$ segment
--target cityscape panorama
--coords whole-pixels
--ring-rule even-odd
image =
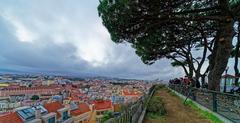
[[[92,0],[88,1],[80,0],[0,0],[0,123],[240,123],[240,67],[239,63],[240,53],[240,0]]]

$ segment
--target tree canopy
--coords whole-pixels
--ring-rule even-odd
[[[240,18],[240,0],[200,0],[202,1],[194,0],[101,0],[98,7],[99,15],[103,19],[103,24],[108,30],[113,41],[117,43],[128,42],[132,44],[132,47],[136,49],[136,54],[140,56],[143,62],[147,64],[153,64],[155,61],[164,57],[175,57],[174,53],[181,51],[187,46],[201,42],[205,39],[211,38],[215,38],[214,48],[209,62],[209,79],[213,84],[209,87],[213,90],[215,90],[215,86],[219,85],[219,80],[227,64],[229,56],[230,58],[232,33],[232,23]],[[190,59],[186,62],[192,62]]]
[[[36,101],[40,99],[41,98],[37,95],[33,95],[31,98],[31,100]]]

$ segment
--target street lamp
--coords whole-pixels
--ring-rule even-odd
[[[224,94],[226,91],[226,86],[227,74],[229,67],[227,66],[225,70],[225,74],[224,87]]]

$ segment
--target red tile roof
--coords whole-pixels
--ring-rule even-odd
[[[24,123],[22,119],[20,117],[16,112],[12,112],[10,113],[9,113],[5,115],[0,116],[0,123]]]
[[[112,102],[110,100],[96,101],[96,100],[92,102],[95,106],[95,109],[98,110],[107,109],[112,108]]]
[[[64,106],[59,102],[52,102],[50,103],[44,104],[44,106],[47,110],[49,112],[53,112],[57,113],[57,118],[60,118],[61,116],[59,112],[56,110],[62,109],[60,108],[64,108]]]
[[[71,101],[80,101],[80,99],[76,96],[71,96],[70,100],[71,98]]]
[[[123,95],[126,96],[140,96],[142,94],[136,91],[123,90]]]
[[[71,115],[76,116],[83,114],[90,111],[90,110],[89,106],[85,103],[80,103],[79,106],[79,108],[75,110],[70,111]]]

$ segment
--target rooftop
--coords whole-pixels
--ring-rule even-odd
[[[110,100],[106,100],[96,101],[96,100],[91,103],[95,105],[95,109],[98,110],[107,109],[112,108],[112,102]]]
[[[52,103],[48,103],[44,104],[44,106],[50,114],[50,112],[54,112],[57,113],[57,118],[61,117],[60,113],[56,110],[58,110],[62,108],[64,108],[64,106],[59,102],[50,102]]]
[[[0,116],[0,123],[24,123],[22,119],[20,117],[16,112],[13,112]]]
[[[71,115],[76,116],[83,114],[90,111],[90,110],[89,106],[85,103],[80,103],[78,106],[78,108],[74,110],[70,111]]]

